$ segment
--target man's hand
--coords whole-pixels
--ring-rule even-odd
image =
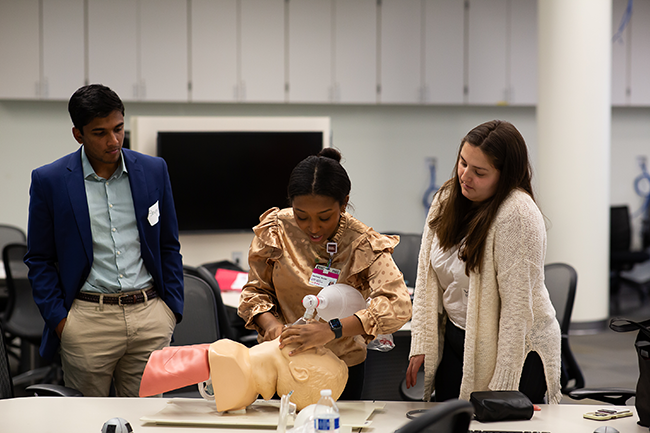
[[[61,339],[62,334],[67,318],[63,318],[57,326],[55,330],[56,333],[59,339]]]

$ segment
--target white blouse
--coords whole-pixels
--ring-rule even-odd
[[[469,285],[469,278],[465,273],[465,263],[458,257],[458,245],[446,251],[440,247],[437,236],[434,236],[430,255],[432,267],[438,279],[440,286],[443,290],[443,306],[450,320],[459,328],[465,329],[467,312],[467,305]]]

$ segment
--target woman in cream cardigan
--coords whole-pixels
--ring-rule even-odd
[[[511,123],[495,120],[477,126],[462,139],[454,176],[442,186],[434,198],[423,232],[413,310],[410,361],[407,373],[407,387],[415,385],[420,367],[424,364],[424,399],[429,401],[434,390],[437,402],[453,398],[469,399],[471,392],[489,390],[521,390],[535,403],[558,403],[560,399],[561,338],[559,325],[544,282],[544,264],[546,248],[546,231],[543,217],[535,202],[531,186],[531,171],[525,142],[518,130]]]

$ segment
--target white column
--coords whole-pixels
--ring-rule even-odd
[[[612,0],[539,0],[539,100],[537,110],[538,140],[538,197],[542,212],[547,217],[548,231],[547,263],[566,262],[576,268],[578,275],[578,288],[572,322],[600,322],[608,319],[609,297],[609,243],[611,90],[611,44]]]

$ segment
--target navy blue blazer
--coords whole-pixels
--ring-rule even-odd
[[[56,353],[60,342],[55,330],[60,321],[67,316],[74,299],[89,275],[93,259],[93,251],[91,227],[84,182],[80,149],[51,163],[33,170],[30,191],[28,230],[28,250],[25,261],[29,268],[29,276],[35,300],[45,321],[45,325],[40,350],[41,356],[50,360]],[[128,172],[141,246],[141,255],[147,269],[153,277],[156,291],[180,321],[182,317],[184,296],[182,260],[178,238],[178,226],[167,166],[163,159],[123,149],[123,155]],[[160,210],[159,222],[152,226],[148,220],[149,208],[157,202]]]

